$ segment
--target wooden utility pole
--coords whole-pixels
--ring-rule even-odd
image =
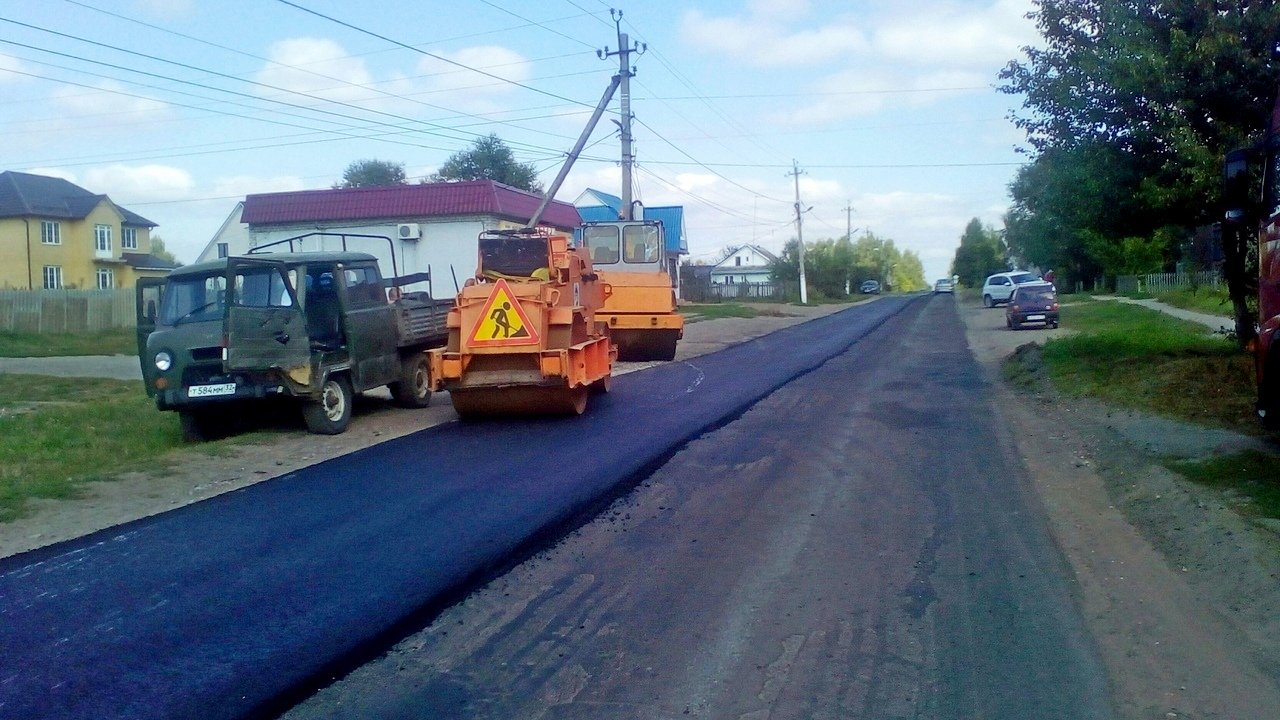
[[[631,52],[642,54],[647,47],[643,44],[632,47],[628,34],[621,32],[620,25],[623,11],[610,9],[617,28],[618,48],[617,52],[611,52],[606,48],[600,57],[619,56],[619,70],[617,76],[620,80],[620,118],[618,122],[621,142],[621,206],[618,219],[628,221],[633,219],[632,205],[633,201],[632,172],[634,159],[632,125],[633,118],[630,105],[630,78],[635,75],[629,59]]]
[[[789,174],[795,178],[795,200],[796,226],[798,246],[799,272],[799,284],[801,304],[807,304],[807,292],[804,251],[805,249],[802,232],[802,214],[799,190],[799,177],[802,173],[798,167],[798,162],[793,159],[793,172]]]

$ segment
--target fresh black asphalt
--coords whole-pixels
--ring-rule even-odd
[[[422,622],[461,592],[559,531],[664,459],[685,442],[731,418],[767,394],[843,351],[916,299],[887,297],[682,363],[674,363],[615,378],[611,395],[593,398],[587,414],[577,419],[443,425],[183,508],[0,561],[0,718],[241,718],[271,713]]]

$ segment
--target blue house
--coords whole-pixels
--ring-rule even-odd
[[[666,250],[669,258],[678,259],[679,255],[688,255],[688,247],[684,224],[683,206],[660,206],[654,207],[642,206],[642,218],[646,220],[658,220],[663,223],[666,239]],[[587,222],[618,221],[622,203],[621,198],[598,190],[588,188],[574,202],[583,221]],[[581,232],[577,230],[575,238],[581,240]]]

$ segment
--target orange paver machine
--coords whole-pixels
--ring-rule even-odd
[[[620,360],[674,360],[678,341],[683,337],[684,319],[677,311],[676,298],[668,266],[664,228],[661,222],[654,220],[620,220],[620,221],[584,223],[583,243],[590,254],[595,268],[613,290],[597,317],[608,326],[612,342],[617,345]]]
[[[586,250],[568,248],[568,239],[541,229],[486,231],[479,236],[479,261],[475,277],[467,281],[447,319],[448,333],[447,347],[429,352],[432,389],[449,391],[455,409],[463,419],[516,414],[581,414],[591,392],[607,392],[617,352],[597,314],[609,295],[609,287],[594,270]]]

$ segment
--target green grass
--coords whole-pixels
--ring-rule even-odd
[[[1066,396],[1095,397],[1112,404],[1250,432],[1258,432],[1251,407],[1254,393],[1251,358],[1229,341],[1207,334],[1204,328],[1146,308],[1114,302],[1087,302],[1063,312],[1063,325],[1078,332],[1046,342],[1040,353],[1017,353],[1006,362],[1005,377],[1025,383],[1028,377],[1046,375],[1056,390]]]
[[[48,334],[9,332],[0,331],[0,357],[35,357],[137,354],[136,330],[129,328],[90,333]]]
[[[1200,288],[1196,290],[1183,289],[1157,294],[1156,299],[1171,306],[1227,317],[1233,316],[1234,311],[1228,294],[1225,289],[1215,291],[1210,288]]]
[[[1244,509],[1247,514],[1267,518],[1280,518],[1280,473],[1276,470],[1280,459],[1270,454],[1251,450],[1231,455],[1192,460],[1171,460],[1165,463],[1171,469],[1190,480],[1208,487],[1231,491],[1248,502]]]
[[[56,499],[78,497],[87,482],[108,480],[120,473],[132,470],[162,471],[174,461],[163,456],[182,445],[176,413],[158,411],[143,390],[141,382],[10,374],[0,374],[0,523],[25,515],[31,498]],[[262,433],[249,433],[226,440],[189,447],[211,455],[226,454],[229,444],[261,441]]]

